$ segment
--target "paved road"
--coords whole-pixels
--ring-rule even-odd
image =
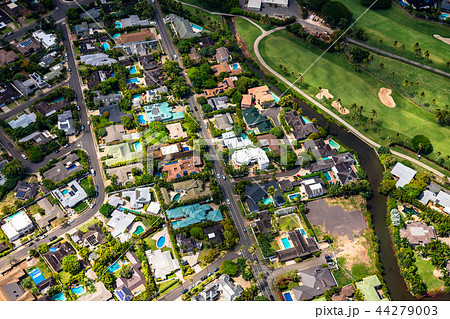
[[[284,28],[285,27],[278,27],[278,28],[268,31],[263,32],[254,42],[254,51],[256,56],[259,61],[263,66],[265,68],[275,76],[277,77],[291,88],[299,93],[327,114],[343,125],[351,132],[372,147],[377,148],[381,146],[381,145],[365,136],[350,124],[334,113],[326,107],[321,104],[307,94],[270,67],[264,60],[261,55],[259,51],[259,44],[262,39],[267,36],[271,34]],[[391,150],[391,153],[402,158],[406,159],[423,168],[444,179],[446,175],[431,167],[423,163],[416,159],[398,152]],[[450,179],[447,175],[447,177],[450,182]]]
[[[409,64],[422,68],[447,77],[450,77],[450,73],[441,70],[422,64],[415,61],[411,60],[405,58],[379,49],[372,46],[367,45],[361,42],[354,40],[350,38],[346,38],[347,41],[357,45],[378,53],[382,55],[384,55]]]
[[[64,36],[63,42],[69,57],[69,65],[73,73],[69,82],[69,86],[76,92],[78,101],[77,102],[81,107],[80,116],[81,122],[86,126],[84,133],[78,140],[76,144],[80,143],[81,148],[87,152],[89,157],[90,165],[97,173],[94,179],[94,183],[99,186],[98,196],[95,200],[95,206],[89,209],[82,215],[73,221],[70,226],[57,228],[47,233],[48,237],[42,240],[35,241],[35,246],[49,242],[49,238],[53,236],[62,236],[66,233],[82,224],[91,218],[98,210],[105,198],[105,189],[101,173],[101,169],[99,163],[93,134],[90,126],[87,125],[88,113],[83,97],[78,73],[76,71],[75,58],[73,48],[69,40],[69,35],[64,23],[58,23]],[[19,247],[15,252],[0,260],[0,270],[8,266],[11,257],[18,261],[28,255],[29,247]],[[37,165],[42,166],[42,162],[38,164],[29,163],[25,163],[27,171],[36,171]],[[73,145],[69,148],[65,149],[62,153],[66,153],[77,146]],[[62,156],[61,153],[57,155]]]

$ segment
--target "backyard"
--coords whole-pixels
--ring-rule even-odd
[[[435,38],[434,35],[437,34],[443,37],[450,37],[450,28],[438,24],[411,18],[393,3],[392,8],[385,10],[370,10],[359,19],[356,26],[365,29],[368,36],[367,45],[373,46],[392,53],[447,71],[450,71],[446,64],[450,56],[450,50],[449,45]],[[340,0],[353,14],[353,18],[358,18],[367,8],[361,5],[359,0]],[[414,58],[414,45],[418,42],[423,53],[428,50],[430,55],[429,58],[433,63],[427,63],[424,58]],[[405,45],[404,53],[400,45]],[[395,41],[398,42],[397,46],[393,46]],[[380,39],[382,42],[380,46]]]
[[[281,230],[284,231],[291,231],[297,228],[299,228],[302,226],[301,225],[298,220],[296,215],[290,214],[292,215],[284,216],[278,219],[278,222]]]
[[[435,121],[433,114],[415,105],[395,91],[391,94],[396,104],[396,108],[389,108],[382,104],[378,97],[379,88],[387,86],[368,73],[361,71],[357,72],[344,56],[336,53],[325,55],[315,63],[322,51],[314,47],[310,47],[300,39],[284,30],[274,33],[260,42],[260,52],[266,62],[275,70],[292,82],[297,79],[299,73],[303,73],[310,66],[308,72],[304,74],[302,88],[313,97],[317,94],[319,86],[328,89],[335,99],[339,98],[344,106],[348,107],[354,103],[364,106],[361,119],[353,124],[367,136],[385,145],[391,138],[396,136],[397,132],[410,139],[417,134],[423,134],[423,128],[427,127],[426,135],[430,138],[435,150],[439,150],[444,155],[450,154],[450,129],[438,125]],[[376,112],[373,125],[367,124],[367,120],[373,108]],[[340,115],[350,123],[350,115]],[[331,110],[338,114],[334,107],[328,106]],[[289,67],[289,72],[285,71],[285,67]]]
[[[84,201],[80,203],[74,207],[72,208],[76,211],[75,212],[79,213],[81,212],[88,207],[88,205],[86,201]]]
[[[87,226],[88,227],[92,225],[97,223],[99,219],[95,218],[93,219],[84,225],[78,228],[78,230],[82,231],[83,232],[87,232],[88,230]]]
[[[428,292],[429,291],[434,290],[438,290],[444,287],[444,283],[434,275],[435,268],[432,264],[430,259],[426,260],[421,258],[421,257],[416,254],[415,259],[416,257],[416,263],[415,263],[418,269],[418,273],[427,287]]]

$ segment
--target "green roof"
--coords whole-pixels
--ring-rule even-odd
[[[381,283],[379,279],[376,275],[371,275],[373,276],[366,277],[361,281],[356,283],[357,288],[361,291],[366,301],[379,301],[381,300],[384,301],[388,299],[386,298],[381,299],[375,288],[381,286]]]
[[[272,127],[273,129],[273,126],[270,120],[266,119],[266,120],[261,122],[257,124],[257,126],[259,133],[264,133],[269,132]]]

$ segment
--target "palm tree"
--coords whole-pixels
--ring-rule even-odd
[[[396,39],[393,44],[396,50],[397,44],[398,46],[398,42]]]
[[[372,117],[375,118],[377,115],[377,111],[374,109],[372,109],[371,112]]]
[[[251,245],[248,250],[249,254],[252,255],[256,252],[256,248],[255,245]]]
[[[423,148],[423,144],[421,143],[419,143],[418,146],[418,151],[417,156],[419,156],[419,154],[422,148]]]
[[[436,151],[436,155],[437,155],[435,162],[436,163],[439,158],[441,154],[441,152],[440,151]]]
[[[369,125],[373,125],[374,124],[374,120],[373,117],[369,117],[368,119],[368,123]]]
[[[394,70],[392,73],[392,78],[394,78],[395,74]]]
[[[409,81],[405,79],[405,81],[404,79],[402,83],[405,88],[405,94],[406,92],[406,88],[408,87],[409,83]]]
[[[405,45],[402,44],[401,49],[402,50],[402,54],[404,54],[405,49]]]
[[[436,98],[433,98],[431,101],[432,105],[434,106],[435,105],[437,101]]]
[[[379,41],[379,46],[381,47],[383,41],[382,40],[381,38]]]
[[[272,203],[273,201],[273,199],[275,195],[278,190],[279,189],[275,189],[274,186],[270,186],[267,190],[267,192],[272,199]]]
[[[421,104],[421,101],[424,96],[425,98],[425,92],[422,91],[420,94],[420,98],[421,96],[419,104]]]
[[[424,55],[427,61],[429,62],[429,51],[427,50]]]
[[[364,107],[362,104],[360,107],[359,105],[358,111],[358,115],[359,113],[358,117],[360,119],[361,118]]]
[[[382,63],[380,63],[379,67],[380,71],[380,74],[382,72],[384,68],[384,64]]]

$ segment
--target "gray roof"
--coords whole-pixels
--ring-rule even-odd
[[[303,270],[298,271],[303,285],[293,288],[292,290],[294,293],[296,300],[310,300],[317,296],[322,295],[327,290],[334,286],[336,286],[336,282],[329,269],[327,268],[321,268],[320,266],[316,266]]]
[[[7,123],[14,129],[20,127],[25,128],[30,124],[35,122],[37,117],[36,114],[32,113],[30,114],[24,114],[20,116],[15,120],[12,120]]]
[[[123,185],[128,181],[132,182],[136,179],[132,176],[131,172],[132,168],[139,168],[142,172],[143,168],[143,164],[141,163],[136,163],[128,165],[112,168],[110,168],[106,170],[107,174],[110,176],[116,175],[117,177],[117,183]]]
[[[268,198],[269,196],[267,192],[267,189],[272,186],[277,190],[275,194],[274,201],[275,206],[283,206],[286,202],[278,185],[276,181],[268,181],[270,182],[254,184],[250,186],[246,185],[244,190],[245,194],[245,201],[249,208],[250,212],[254,212],[259,211],[258,203],[265,198]]]
[[[191,38],[199,35],[192,30],[192,29],[191,25],[189,21],[182,17],[180,17],[174,14],[170,14],[169,16],[172,21],[176,31],[179,37],[184,39]]]
[[[65,157],[62,161],[56,163],[55,166],[48,170],[43,173],[44,178],[51,180],[56,183],[68,177],[76,172],[84,169],[83,165],[78,162],[80,158],[75,154],[70,154]]]
[[[118,124],[120,125],[112,125],[105,128],[107,135],[103,137],[105,143],[109,143],[117,141],[122,141],[123,137],[126,133],[124,128],[122,124]]]
[[[67,136],[75,134],[75,131],[76,133],[74,121],[72,117],[72,112],[71,110],[67,110],[58,115],[58,129],[60,129],[64,131]]]
[[[122,28],[124,28],[137,25],[144,26],[149,26],[150,24],[149,20],[148,19],[142,20],[136,15],[131,15],[127,18],[125,18],[120,20],[122,24]]]
[[[215,121],[215,125],[217,126],[219,130],[224,130],[229,131],[233,129],[233,124],[234,122],[230,114],[228,113],[224,114],[218,114],[214,116]]]
[[[213,97],[208,99],[207,102],[213,109],[214,110],[218,110],[222,109],[227,108],[226,102],[228,101],[228,97],[224,96],[219,96],[221,97]]]
[[[121,94],[112,93],[110,94],[104,95],[100,94],[100,91],[95,91],[93,92],[97,94],[97,96],[94,96],[94,104],[97,105],[100,103],[100,100],[103,104],[103,106],[115,105],[118,104],[123,97]],[[107,109],[102,112],[100,112],[101,114],[105,111],[109,111]]]
[[[99,18],[100,16],[100,8],[92,8],[80,14],[80,18],[85,19],[94,19],[94,20]]]
[[[151,199],[151,195],[149,186],[145,188],[137,188],[133,190],[129,191],[126,191],[122,192],[122,197],[130,197],[130,207],[133,209],[139,209],[144,207],[144,205],[150,203]]]
[[[69,185],[63,187],[59,189],[54,190],[53,193],[59,200],[64,207],[73,207],[80,202],[86,199],[87,195],[83,188],[80,185],[76,180],[74,180],[67,184]],[[61,191],[62,189],[63,191],[67,190],[64,195]]]
[[[8,297],[9,297],[10,301],[15,301],[21,297],[25,292],[19,284],[19,282],[13,282],[2,286],[3,289]]]
[[[126,114],[125,112],[121,111],[118,105],[107,105],[109,106],[105,106],[99,107],[99,110],[100,114],[104,114],[102,113],[107,112],[109,113],[109,120],[116,123],[120,123],[122,118],[122,117],[126,116],[132,118],[132,114]]]
[[[392,175],[398,178],[398,180],[396,184],[396,187],[402,187],[409,183],[414,177],[417,172],[414,170],[410,168],[399,162],[392,168],[391,173]]]
[[[39,219],[35,219],[40,228],[44,228],[44,227],[48,226],[51,221],[57,218],[60,218],[65,216],[65,214],[59,206],[58,204],[54,205],[54,207],[46,197],[38,202],[39,206],[44,209],[46,215]]]
[[[80,56],[80,61],[83,63],[94,66],[106,65],[110,65],[118,62],[117,61],[117,60],[109,58],[110,57],[106,54],[102,53],[95,53],[97,54],[92,54],[84,55]]]

